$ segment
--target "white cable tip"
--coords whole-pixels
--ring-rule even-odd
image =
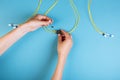
[[[14,24],[11,23],[7,25],[11,27],[14,29],[16,29],[18,26],[18,24]]]
[[[8,24],[8,26],[11,26],[11,24]]]
[[[115,36],[113,34],[103,33],[102,35],[106,38],[113,38]]]

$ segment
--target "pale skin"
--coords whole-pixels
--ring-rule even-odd
[[[9,48],[16,42],[21,38],[26,35],[26,34],[36,30],[42,27],[47,26],[51,24],[52,24],[52,19],[49,18],[49,17],[41,15],[37,14],[39,15],[37,15],[30,19],[28,21],[21,25],[19,25],[19,27],[13,30],[2,37],[0,37],[0,53],[1,57],[3,53],[4,54],[5,51]],[[71,50],[72,44],[72,39],[71,35],[66,32],[62,30],[61,31],[60,35],[59,33],[58,36],[58,48],[57,46],[58,54],[58,63],[55,71],[52,77],[52,80],[60,80],[62,79],[62,75],[65,63],[70,50]]]
[[[65,63],[70,50],[72,46],[72,39],[71,35],[66,32],[62,30],[61,32],[63,33],[59,34],[58,35],[58,44],[57,48],[58,52],[58,61],[56,69],[53,75],[52,80],[62,80],[62,75]]]
[[[46,26],[52,23],[52,20],[46,16],[38,15],[37,15],[32,18],[28,20],[28,21],[21,25],[17,28],[8,33],[4,36],[0,38],[0,55],[1,55],[10,47],[17,41],[21,38],[28,33],[32,31],[34,31],[38,29],[43,26]]]

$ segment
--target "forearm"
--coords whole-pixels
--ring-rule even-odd
[[[66,61],[66,57],[65,56],[62,56],[58,57],[58,63],[56,69],[52,78],[52,80],[61,80],[62,79],[62,75],[64,68],[65,63]]]
[[[51,24],[52,22],[52,21],[49,17],[37,14],[37,15],[34,16],[27,21],[22,25],[21,25],[16,29],[10,32],[4,36],[0,38],[0,55],[1,55],[11,46],[22,37],[26,34],[31,31],[34,31],[38,29],[43,26],[47,26]]]
[[[29,30],[25,29],[24,25],[22,25],[17,28],[8,33],[4,36],[0,38],[0,55],[1,55],[10,47],[18,40],[26,34],[29,32],[27,31]]]

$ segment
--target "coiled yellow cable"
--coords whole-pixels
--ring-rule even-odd
[[[75,17],[76,17],[76,19],[75,23],[73,27],[69,32],[70,33],[71,33],[76,30],[76,29],[79,23],[80,19],[80,17],[79,12],[74,3],[73,0],[69,0],[72,8],[73,8]],[[48,9],[44,14],[45,15],[47,15],[57,4],[59,0],[55,0],[55,1],[51,7],[49,8]],[[47,32],[55,33],[56,35],[56,30],[52,30],[47,27],[43,27],[43,29]],[[37,14],[40,8],[40,6],[42,2],[42,0],[39,0],[38,6],[35,12],[34,12],[33,16]]]
[[[74,0],[69,0],[71,4],[72,9],[73,7],[74,14],[76,18],[76,19],[75,23],[73,27],[69,32],[70,33],[74,32],[78,26],[80,21],[80,15],[78,10],[73,1]]]

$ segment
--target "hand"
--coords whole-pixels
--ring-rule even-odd
[[[72,36],[68,33],[62,30],[61,31],[60,35],[59,33],[58,36],[58,57],[65,57],[66,58],[67,57],[70,50],[72,46]]]
[[[52,23],[52,19],[49,18],[49,17],[37,14],[37,15],[30,19],[26,22],[23,24],[21,25],[25,25],[24,26],[26,30],[27,28],[28,32],[37,30],[39,28],[43,26],[47,26],[51,24]]]

